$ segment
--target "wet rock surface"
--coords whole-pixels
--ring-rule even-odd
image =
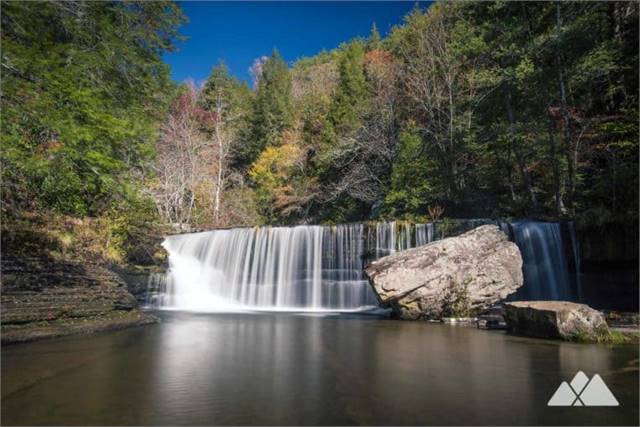
[[[365,268],[365,272],[381,303],[392,307],[397,315],[403,319],[439,319],[445,317],[464,317],[485,311],[514,292],[523,285],[522,258],[518,247],[495,225],[483,225],[459,236],[443,239],[424,246],[396,253],[373,262]]]
[[[125,267],[119,266],[113,266],[109,268],[118,275],[126,284],[129,293],[133,295],[139,304],[143,304],[146,303],[149,284],[149,280],[151,276],[156,275],[165,274],[168,268],[168,265],[136,266],[130,265]]]

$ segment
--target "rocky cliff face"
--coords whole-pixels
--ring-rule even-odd
[[[155,317],[137,310],[137,302],[120,276],[107,268],[104,264],[56,260],[41,256],[31,257],[14,257],[3,253],[2,262],[2,281],[1,310],[2,343],[26,341],[41,338],[122,328],[155,322]]]
[[[448,238],[417,248],[399,252],[371,263],[364,271],[383,305],[391,306],[399,317],[405,319],[436,319],[449,316],[468,316],[485,310],[514,292],[523,285],[522,260],[518,247],[496,226],[486,225],[474,229],[457,237]]]

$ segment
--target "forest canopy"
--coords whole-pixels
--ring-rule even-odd
[[[379,219],[429,220],[441,217],[507,217],[574,218],[586,222],[638,220],[638,3],[632,2],[443,2],[415,9],[383,39],[374,24],[369,37],[346,41],[336,49],[288,65],[277,50],[253,63],[254,87],[233,77],[223,63],[213,64],[210,76],[202,86],[172,83],[160,54],[172,49],[184,16],[173,2],[7,2],[2,4],[2,213],[12,217],[26,211],[54,212],[74,216],[112,216],[170,224],[189,229],[264,224],[333,223]]]

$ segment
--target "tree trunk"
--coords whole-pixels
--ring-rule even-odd
[[[574,188],[575,170],[571,155],[572,135],[570,119],[567,104],[567,100],[563,69],[563,61],[560,53],[560,49],[557,50],[556,61],[558,70],[558,74],[560,95],[560,106],[562,118],[563,138],[563,143],[562,150],[567,161],[567,165],[568,169],[567,174],[567,186],[569,190],[567,196],[567,203],[571,214],[573,214],[573,201],[574,195],[571,190]],[[560,37],[561,27],[562,24],[560,2],[556,2],[556,26],[558,38]],[[555,157],[558,153],[554,142],[554,165],[559,169],[557,160]],[[563,214],[565,210],[563,205],[562,209]],[[561,172],[558,170],[558,174]]]
[[[222,148],[222,137],[220,134],[220,127],[219,123],[216,123],[215,128],[216,138],[218,146],[217,161],[217,169],[215,189],[214,200],[214,222],[217,227],[219,220],[220,203],[220,199],[222,183]]]
[[[553,116],[549,115],[549,155],[552,166],[555,206],[556,215],[562,215],[565,209],[562,197],[560,172],[557,156],[557,149],[554,135],[555,131],[555,122]]]

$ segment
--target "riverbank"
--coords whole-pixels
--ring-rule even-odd
[[[128,290],[126,284],[120,276],[103,265],[98,263],[93,264],[47,259],[37,257],[17,259],[11,256],[3,255],[2,266],[3,277],[1,303],[2,311],[1,342],[4,344],[77,334],[86,334],[100,331],[113,330],[153,323],[158,320],[155,317],[138,309],[138,303],[135,298]]]
[[[142,271],[154,269],[153,265],[135,266],[122,257],[118,258],[108,251],[114,247],[108,242],[109,237],[98,220],[34,216],[3,223],[2,232],[1,343],[5,344],[79,334],[88,334],[101,331],[115,330],[154,323],[158,319],[140,310],[136,296],[140,297],[141,282],[147,282]]]
[[[55,338],[72,335],[86,335],[101,332],[112,331],[151,324],[159,321],[156,317],[147,313],[137,310],[126,312],[113,312],[89,318],[71,318],[52,321],[33,322],[26,325],[8,325],[2,328],[2,345],[8,344],[21,343],[50,338]]]

